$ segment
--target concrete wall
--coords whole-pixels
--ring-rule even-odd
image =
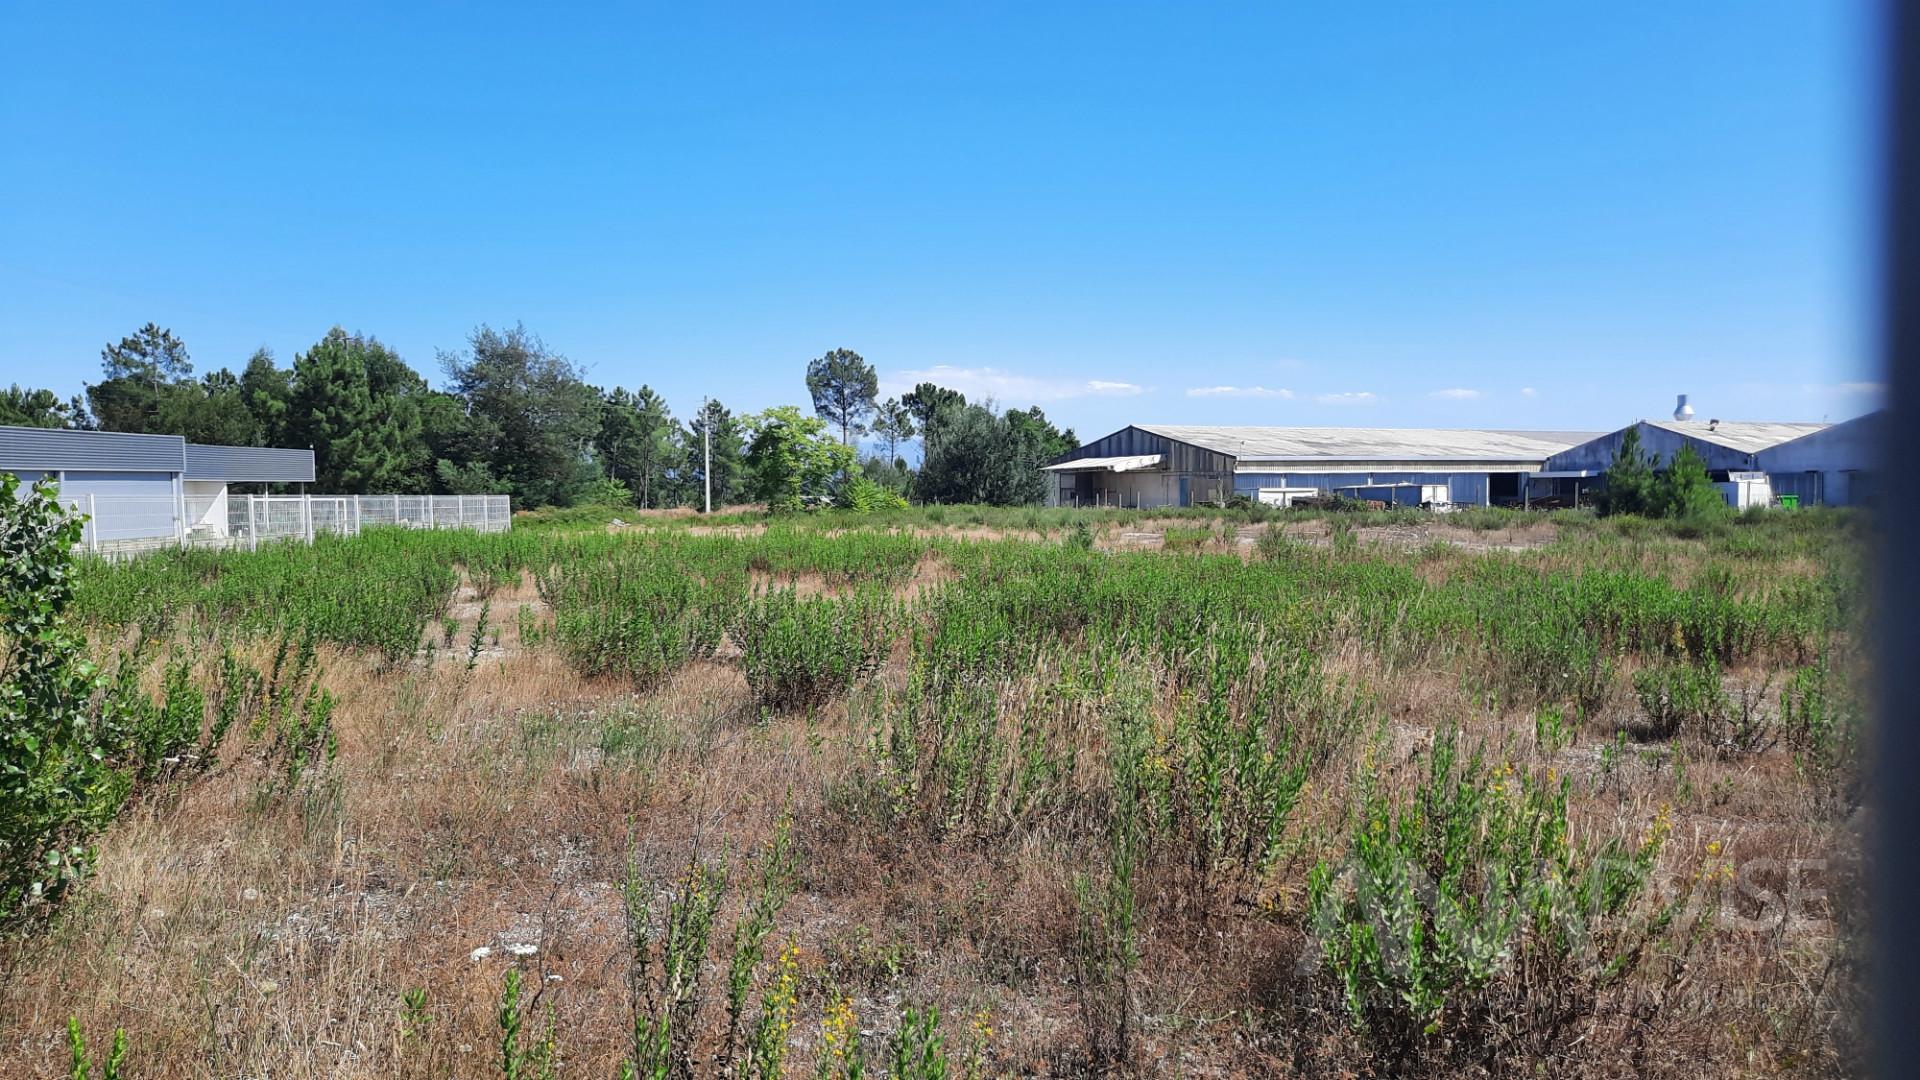
[[[187,528],[205,535],[222,536],[229,535],[229,510],[226,483],[201,480],[186,480],[183,485],[185,499]]]

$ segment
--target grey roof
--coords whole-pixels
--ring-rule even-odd
[[[1830,425],[1822,423],[1804,423],[1695,420],[1691,421],[1643,420],[1641,423],[1745,453],[1754,453],[1825,429]]]
[[[190,444],[178,435],[90,431],[67,429],[0,426],[0,471],[29,470],[39,472],[149,472],[184,473],[186,479],[245,482],[312,482],[314,478],[314,451]]]
[[[185,479],[192,480],[279,483],[312,483],[315,478],[315,456],[312,450],[223,446],[188,443],[185,449]]]
[[[1537,461],[1598,436],[1599,432],[1450,429],[1232,426],[1137,425],[1144,431],[1248,461]]]
[[[185,440],[179,436],[8,426],[0,426],[0,470],[180,472],[184,469]]]

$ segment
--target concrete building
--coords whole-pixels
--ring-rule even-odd
[[[1527,481],[1550,457],[1597,436],[1594,432],[1492,430],[1133,425],[1082,446],[1045,467],[1056,479],[1049,489],[1049,503],[1072,506],[1187,506],[1237,495],[1282,505],[1307,494],[1379,498],[1378,491],[1390,491],[1394,502],[1464,505],[1521,503],[1526,497]]]
[[[0,472],[11,473],[27,483],[50,477],[57,482],[62,503],[91,515],[89,542],[138,540],[198,535],[225,536],[228,526],[227,488],[231,484],[306,484],[315,480],[313,451],[191,444],[179,436],[0,426]]]

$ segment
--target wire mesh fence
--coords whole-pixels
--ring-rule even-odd
[[[71,500],[70,511],[85,518],[82,543],[87,549],[108,554],[130,554],[162,548],[185,546],[253,548],[264,542],[311,539],[322,534],[356,535],[366,527],[463,528],[486,532],[508,531],[511,526],[510,500],[506,495],[437,496],[415,495],[244,495],[225,493],[178,496],[88,495]]]

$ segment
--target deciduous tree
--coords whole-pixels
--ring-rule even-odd
[[[748,418],[750,437],[745,462],[750,497],[763,502],[776,512],[799,509],[807,496],[826,496],[834,479],[854,467],[857,457],[850,446],[833,440],[822,419],[804,415],[794,406],[778,406]]]
[[[522,505],[535,506],[565,502],[571,495],[599,427],[600,405],[598,392],[584,382],[579,368],[519,325],[501,332],[483,324],[470,335],[467,351],[440,354],[449,388],[461,401],[471,422],[474,457],[455,465],[484,461]]]

